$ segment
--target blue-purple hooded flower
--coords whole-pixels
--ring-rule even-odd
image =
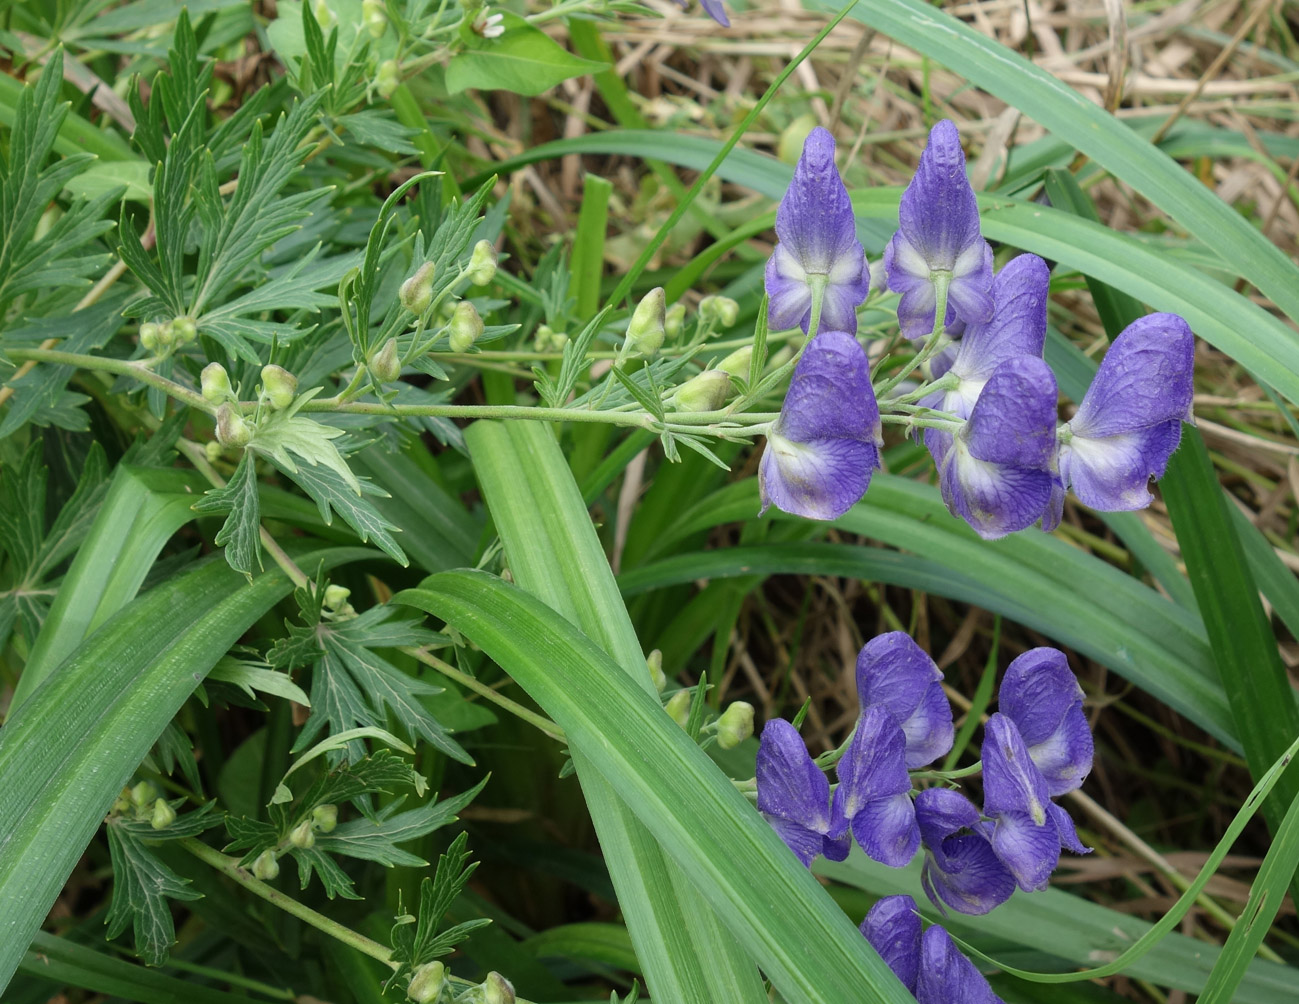
[[[919,975],[921,935],[922,924],[914,899],[908,895],[894,895],[881,898],[871,908],[859,927],[860,931],[910,993],[915,994]]]
[[[903,867],[911,860],[919,846],[920,834],[910,793],[912,786],[905,762],[905,739],[901,728],[891,713],[882,705],[876,704],[864,710],[848,749],[837,765],[838,786],[834,792],[832,815],[837,825],[849,828],[855,840],[872,859],[893,867]]]
[[[1058,862],[1061,845],[1061,837],[1054,814],[1048,810],[1052,805],[1046,781],[1033,762],[1015,723],[1001,713],[995,713],[987,721],[982,749],[984,796],[983,813],[991,819],[989,838],[994,852],[1010,871],[1021,888],[1029,892],[1045,889]]]
[[[900,200],[899,228],[885,250],[884,261],[889,289],[902,295],[897,309],[903,336],[922,339],[932,331],[936,306],[935,271],[950,274],[944,323],[984,323],[991,319],[994,307],[991,292],[993,263],[991,249],[981,236],[977,200],[965,173],[965,160],[955,124],[944,120],[934,126],[916,172]]]
[[[830,520],[842,515],[865,494],[873,471],[880,466],[881,424],[866,353],[850,333],[828,330],[812,339],[795,369],[779,416],[773,424],[758,471],[762,511],[774,504],[783,511],[814,519]]]
[[[927,396],[918,404],[968,419],[985,385],[1001,363],[1022,356],[1042,357],[1046,331],[1046,313],[1050,274],[1045,262],[1034,254],[1021,254],[1004,266],[992,281],[994,311],[990,321],[966,324],[962,340],[935,358],[932,375],[958,381],[957,386]]]
[[[943,675],[934,662],[906,633],[898,631],[879,635],[866,644],[858,655],[856,667],[856,681],[862,709],[881,703],[893,716],[900,726],[905,737],[905,766],[910,769],[922,767],[943,755],[951,748],[954,732],[951,707],[941,687]]]
[[[841,827],[836,828],[831,819],[829,781],[810,756],[802,739],[790,723],[780,719],[771,719],[764,726],[756,763],[757,807],[781,838],[806,867],[820,853],[833,860],[843,860],[847,855],[851,841]]]
[[[967,421],[954,432],[933,428],[925,430],[925,440],[938,468],[941,493],[950,512],[966,521],[984,539],[996,539],[1034,524],[1046,511],[1055,483],[1056,413],[1057,391],[1055,379],[1049,367],[1039,358],[1020,356],[1001,362],[982,389]]]
[[[1127,511],[1146,507],[1151,501],[1149,479],[1162,477],[1169,458],[1179,444],[1182,420],[1190,417],[1193,391],[1194,336],[1186,322],[1176,314],[1158,313],[1139,318],[1114,340],[1074,417],[1061,429],[1060,478],[1084,504],[1098,511]],[[1063,503],[1062,494],[1054,503],[1048,525],[1054,526]]]
[[[947,788],[929,788],[920,792],[915,799],[915,812],[925,852],[921,881],[926,894],[941,911],[950,908],[964,914],[979,915],[987,913],[1010,897],[1015,888],[1016,880],[995,853],[984,831],[978,809],[958,792]]]
[[[765,283],[769,298],[768,323],[772,330],[783,330],[799,326],[807,333],[811,317],[812,293],[809,277],[824,276],[825,286],[818,329],[857,332],[856,308],[867,298],[871,275],[858,237],[849,196],[835,165],[835,141],[829,132],[819,126],[808,135],[790,185],[778,207],[775,228],[779,242],[766,266]]]
[[[724,27],[729,27],[730,23],[724,6],[721,0],[700,0],[700,4],[702,8],[715,22]]]
[[[1027,651],[1011,662],[1000,685],[998,702],[1000,712],[1015,724],[1032,761],[1044,779],[1049,796],[1057,797],[1079,788],[1092,768],[1093,738],[1082,708],[1084,696],[1063,652],[1052,648],[1041,647]]]

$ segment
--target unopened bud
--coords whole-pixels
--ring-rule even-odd
[[[112,812],[117,813],[123,813],[129,811],[132,807],[132,793],[130,787],[123,787],[112,807]]]
[[[140,343],[147,352],[155,352],[159,346],[159,334],[160,326],[154,322],[146,322],[140,325],[139,332],[139,337]]]
[[[243,447],[251,440],[251,430],[240,414],[228,403],[221,405],[217,412],[216,434],[218,442],[225,447]]]
[[[157,343],[160,348],[168,348],[174,345],[176,341],[176,332],[172,321],[167,321],[158,325],[157,338]]]
[[[296,393],[297,379],[285,369],[275,364],[264,366],[261,372],[264,394],[271,407],[276,410],[287,409],[292,403]]]
[[[665,294],[663,288],[657,287],[652,290],[639,302],[629,322],[626,335],[628,347],[634,352],[647,357],[653,356],[662,345],[665,337]]]
[[[337,827],[338,808],[335,804],[323,804],[315,807],[312,814],[312,821],[316,829],[323,833],[330,833]],[[750,709],[750,719],[752,719],[752,709]]]
[[[362,22],[372,38],[379,39],[385,32],[389,21],[382,0],[363,0],[361,7],[361,14]]]
[[[260,853],[254,862],[252,868],[253,876],[262,881],[270,881],[276,878],[281,870],[275,852],[269,848]]]
[[[323,605],[327,608],[333,610],[337,610],[347,603],[350,593],[350,589],[336,584],[330,584],[325,589],[323,599]]]
[[[289,842],[295,847],[302,849],[308,849],[315,845],[315,835],[311,819],[306,819],[297,825],[291,832],[289,836]]]
[[[795,118],[779,135],[777,145],[777,156],[782,162],[792,165],[797,163],[801,155],[807,137],[818,124],[816,117],[809,113]]]
[[[418,315],[422,315],[432,302],[432,286],[436,268],[434,262],[425,262],[400,287],[399,298],[404,307],[412,313]]]
[[[688,722],[692,699],[690,690],[683,689],[676,692],[668,701],[665,706],[665,710],[675,723],[684,728]]]
[[[220,363],[213,362],[208,364],[201,372],[201,392],[204,399],[213,404],[220,404],[234,399],[233,389],[227,371]]]
[[[448,325],[449,329],[449,346],[453,352],[464,353],[470,349],[484,330],[484,324],[475,307],[468,301],[460,301],[456,306]]]
[[[666,678],[662,668],[662,652],[658,649],[653,649],[646,658],[647,668],[653,684],[657,692],[662,693],[666,685]]]
[[[221,460],[224,455],[224,449],[220,443],[215,440],[209,440],[204,445],[204,451],[206,458],[209,463],[214,464]]]
[[[193,341],[197,337],[198,331],[196,323],[192,317],[184,316],[173,319],[172,328],[176,344],[183,345]]]
[[[153,785],[147,781],[141,781],[131,788],[130,794],[131,803],[138,808],[142,808],[154,800],[157,796],[157,792]]]
[[[754,730],[754,708],[750,703],[743,701],[735,701],[729,705],[719,718],[717,724],[718,745],[723,749],[732,749],[751,736]]]
[[[415,971],[408,986],[407,997],[418,1004],[430,1004],[437,999],[446,982],[446,968],[443,962],[433,961],[420,966]]]
[[[738,320],[739,306],[735,300],[729,297],[714,295],[703,297],[698,308],[702,320],[709,321],[715,320],[724,328],[728,328],[734,325]]]
[[[515,1004],[516,999],[514,989],[510,982],[498,972],[490,971],[482,985],[484,990],[484,1004]]]
[[[325,0],[316,0],[314,7],[314,13],[317,23],[324,31],[328,31],[335,23],[336,19],[333,11]]]
[[[730,375],[747,381],[750,371],[753,353],[753,348],[749,344],[729,354],[718,364],[717,369]]]
[[[667,340],[675,340],[679,338],[683,330],[686,316],[686,307],[684,303],[676,302],[665,311],[665,332]]]
[[[730,386],[730,379],[727,373],[720,370],[708,370],[697,375],[684,383],[675,391],[674,400],[676,409],[683,412],[708,412],[720,409],[725,402]]]
[[[378,352],[374,353],[369,362],[369,370],[382,384],[396,381],[400,378],[401,367],[397,349],[397,342],[395,338],[388,340]]]
[[[164,799],[160,798],[154,802],[150,822],[151,827],[156,830],[163,830],[176,820],[176,812]]]
[[[493,244],[489,240],[483,239],[475,244],[466,273],[474,286],[484,286],[491,282],[495,276],[497,269],[498,256]]]
[[[386,99],[390,97],[401,83],[400,70],[396,60],[389,59],[381,62],[377,68],[376,75],[374,79],[374,87],[379,96]]]

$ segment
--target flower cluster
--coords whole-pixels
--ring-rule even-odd
[[[922,886],[938,908],[982,915],[1006,900],[1018,886],[1028,892],[1045,888],[1063,848],[1086,854],[1067,812],[1051,800],[1080,786],[1091,767],[1093,750],[1080,689],[1061,652],[1047,648],[1033,649],[1011,662],[999,690],[999,710],[987,722],[982,748],[983,810],[954,788],[937,786],[915,790],[912,773],[948,753],[954,736],[952,712],[941,685],[942,674],[930,657],[903,631],[873,638],[857,656],[856,679],[862,715],[837,765],[838,784],[834,789],[790,722],[769,720],[762,733],[756,772],[758,809],[806,866],[818,855],[842,861],[854,840],[870,858],[893,867],[905,867],[923,846]]]
[[[1194,337],[1183,318],[1168,313],[1142,317],[1116,338],[1074,417],[1059,424],[1057,381],[1043,358],[1050,269],[1037,255],[1020,254],[994,273],[992,252],[981,234],[978,208],[954,124],[944,121],[934,127],[914,178],[901,198],[898,230],[886,248],[882,265],[888,289],[899,294],[898,319],[904,337],[925,340],[916,360],[922,370],[922,385],[898,398],[875,392],[865,351],[856,343],[856,310],[871,289],[846,190],[834,166],[834,140],[821,128],[811,133],[777,215],[778,244],[766,267],[769,317],[773,329],[801,327],[810,334],[762,460],[762,504],[814,519],[835,519],[862,497],[879,462],[880,404],[919,432],[935,461],[944,503],[984,538],[994,539],[1039,523],[1049,532],[1059,523],[1067,490],[1089,507],[1106,512],[1136,509],[1150,504],[1149,479],[1161,477],[1181,435],[1181,421],[1191,419]]]

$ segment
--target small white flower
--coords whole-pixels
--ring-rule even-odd
[[[484,38],[496,38],[504,34],[505,29],[503,25],[503,14],[499,13],[489,15],[485,7],[474,20],[473,30]]]

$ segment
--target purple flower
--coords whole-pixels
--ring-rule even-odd
[[[857,842],[872,859],[893,867],[903,867],[911,860],[919,846],[920,835],[910,794],[912,786],[904,758],[905,740],[902,729],[889,711],[881,704],[868,707],[861,717],[849,748],[837,765],[839,783],[833,797],[832,814],[837,826],[849,828]]]
[[[1002,362],[1021,356],[1042,357],[1046,331],[1046,307],[1049,284],[1049,271],[1044,261],[1036,255],[1022,254],[1001,269],[991,284],[994,309],[991,321],[966,324],[962,340],[937,357],[933,366],[934,376],[958,381],[956,386],[930,395],[918,402],[923,406],[950,413],[967,420],[986,383]]]
[[[818,330],[857,331],[856,307],[866,299],[870,283],[869,269],[856,233],[850,198],[834,164],[835,142],[830,133],[819,126],[808,135],[791,183],[778,208],[775,228],[779,242],[766,266],[765,283],[769,298],[768,321],[773,331],[801,326],[806,333],[811,322],[812,280],[826,281]]]
[[[1027,651],[1011,662],[999,688],[999,711],[1015,724],[1033,763],[1041,774],[1051,797],[1057,797],[1079,788],[1093,765],[1093,740],[1082,706],[1084,695],[1068,665],[1066,656],[1057,649],[1042,647]]]
[[[945,324],[950,325],[959,320],[969,323],[986,323],[993,315],[991,249],[981,236],[977,200],[965,174],[965,161],[955,124],[945,119],[934,126],[916,172],[900,200],[899,227],[883,254],[889,289],[902,294],[897,311],[903,336],[922,339],[933,330],[936,305],[934,272],[949,274]]]
[[[921,881],[926,894],[941,911],[945,906],[965,914],[984,915],[1009,898],[1015,887],[1015,878],[997,856],[983,830],[978,810],[961,794],[948,788],[929,788],[920,792],[915,800],[915,810],[925,852]]]
[[[881,898],[873,905],[860,926],[860,931],[903,985],[914,995],[916,991],[920,965],[921,921],[914,899],[908,895],[894,895]]]
[[[992,819],[990,839],[994,852],[1010,871],[1021,888],[1029,892],[1045,889],[1058,861],[1062,842],[1055,815],[1048,810],[1052,805],[1046,781],[1034,763],[1014,722],[1001,713],[994,713],[986,724],[982,752],[984,792],[984,814]]]
[[[1180,440],[1182,419],[1189,418],[1192,405],[1194,337],[1185,320],[1175,314],[1159,313],[1139,318],[1114,340],[1074,417],[1061,429],[1060,478],[1085,505],[1100,511],[1121,511],[1145,508],[1153,500],[1148,488],[1150,478],[1160,478]],[[1045,524],[1049,529],[1057,525],[1064,491],[1058,492]]]
[[[1034,524],[1045,512],[1055,483],[1056,408],[1057,392],[1055,378],[1044,361],[1027,355],[1002,361],[982,389],[967,421],[954,432],[933,428],[925,430],[925,440],[938,468],[941,492],[949,510],[969,523],[981,537],[992,540]]]
[[[941,686],[943,675],[931,658],[904,632],[891,632],[872,639],[859,653],[856,669],[856,680],[862,708],[881,703],[891,713],[901,727],[906,739],[905,767],[914,769],[930,763],[951,749],[954,733],[951,708]]]
[[[720,0],[700,0],[700,5],[711,18],[720,25],[724,27],[729,27],[730,23],[723,4]]]
[[[880,416],[870,380],[869,363],[865,352],[851,335],[841,331],[827,331],[812,339],[795,369],[781,412],[768,434],[768,444],[759,467],[759,485],[763,511],[773,504],[783,511],[814,519],[834,519],[842,515],[865,494],[872,472],[880,466],[879,449],[882,444]]]
[[[992,992],[985,978],[958,949],[943,927],[934,924],[921,935],[921,923],[914,900],[905,894],[882,898],[873,906],[860,926],[860,930],[907,989],[916,996],[918,1004],[1004,1004]]]
[[[790,723],[779,718],[767,722],[762,734],[756,763],[757,807],[785,843],[806,867],[820,853],[837,862],[846,858],[851,842],[841,827],[832,840],[829,781],[807,752],[804,742]]]

